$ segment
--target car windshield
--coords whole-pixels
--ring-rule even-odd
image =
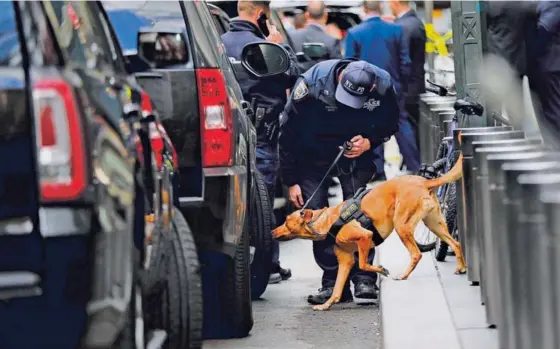
[[[137,35],[140,28],[152,25],[151,21],[147,17],[141,16],[130,10],[109,10],[107,13],[123,50],[137,50]]]
[[[0,2],[0,66],[15,65],[19,64],[21,59],[19,42],[12,2]]]

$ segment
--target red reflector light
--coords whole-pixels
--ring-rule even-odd
[[[218,69],[197,69],[196,73],[199,98],[199,108],[201,129],[202,162],[204,167],[231,166],[233,163],[233,126],[232,113],[224,77],[222,71]]]
[[[56,143],[56,138],[53,117],[53,113],[52,106],[47,104],[48,105],[43,105],[43,109],[38,111],[40,116],[40,146],[54,146]]]
[[[60,201],[76,199],[81,195],[87,184],[84,141],[82,125],[75,99],[72,86],[60,79],[45,79],[34,83],[33,95],[37,140],[37,156],[41,194],[42,201]]]

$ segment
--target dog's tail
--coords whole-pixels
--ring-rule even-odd
[[[444,175],[440,177],[434,179],[428,180],[424,182],[425,187],[429,190],[433,189],[448,183],[454,182],[462,177],[462,163],[463,157],[462,153],[461,153],[455,165]]]

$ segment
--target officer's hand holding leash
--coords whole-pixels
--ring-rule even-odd
[[[344,156],[348,158],[356,158],[363,154],[365,152],[371,149],[371,145],[369,139],[363,137],[363,136],[359,135],[358,136],[354,136],[350,141],[352,144],[352,148],[348,151],[344,153]],[[339,149],[343,149],[343,147],[339,147]]]
[[[343,145],[339,147],[340,151],[335,159],[329,168],[326,172],[323,178],[313,193],[308,199],[305,203],[304,203],[300,186],[297,183],[289,188],[289,197],[291,202],[298,208],[305,208],[310,202],[329,174],[336,165],[340,159],[343,154],[347,154],[354,149],[354,153],[358,154],[351,157],[356,157],[362,154],[366,150],[362,150],[365,144],[363,136],[354,136],[351,141],[346,141]],[[361,140],[362,142],[360,147],[360,151],[356,150],[356,142]],[[369,141],[367,141],[367,145],[369,149]]]

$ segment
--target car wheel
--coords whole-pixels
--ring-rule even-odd
[[[162,293],[162,304],[165,308],[162,315],[162,323],[168,335],[166,348],[173,349],[198,349],[202,347],[203,306],[200,270],[197,252],[192,233],[184,217],[179,210],[175,208],[172,219],[172,227],[169,238],[170,253],[168,261],[167,286]]]
[[[251,203],[250,218],[251,222],[250,229],[250,246],[254,248],[254,254],[252,259],[250,268],[251,272],[251,295],[252,299],[259,299],[266,289],[268,285],[272,264],[272,231],[273,227],[272,218],[273,213],[271,208],[266,185],[261,174],[256,170],[253,177],[253,185],[251,199]]]
[[[225,285],[221,295],[223,302],[224,315],[230,337],[237,338],[247,337],[253,326],[250,275],[250,249],[248,231],[248,220],[246,220],[245,227],[233,258],[228,258]]]

